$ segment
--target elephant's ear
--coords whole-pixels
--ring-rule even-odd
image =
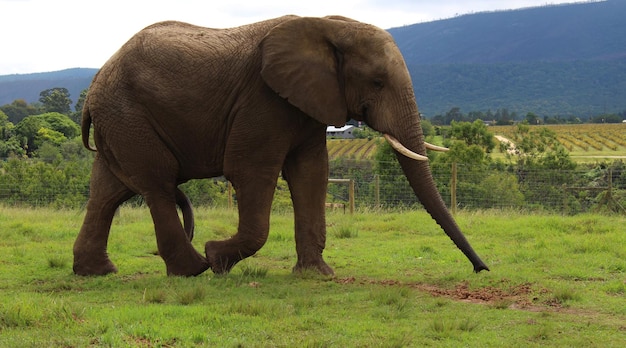
[[[325,124],[337,126],[343,126],[348,118],[348,114],[345,96],[340,75],[341,54],[331,42],[327,35],[333,31],[332,25],[338,21],[320,18],[298,18],[279,25],[271,30],[261,42],[262,62],[261,74],[266,83],[281,96],[310,116]]]

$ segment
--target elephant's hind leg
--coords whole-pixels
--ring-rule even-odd
[[[109,258],[107,252],[107,244],[112,220],[119,205],[135,194],[130,190],[113,175],[109,169],[98,155],[95,160],[93,165],[90,188],[90,196],[87,206],[87,212],[83,224],[73,247],[74,259],[73,270],[76,275],[103,275],[117,272],[116,268]]]
[[[165,262],[168,275],[185,276],[195,276],[200,274],[209,268],[209,264],[207,260],[195,250],[191,243],[180,222],[176,208],[175,187],[168,188],[169,184],[163,184],[160,190],[153,190],[145,192],[143,195],[149,207],[152,218],[154,222],[159,253]]]

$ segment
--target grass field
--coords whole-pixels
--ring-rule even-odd
[[[269,241],[257,255],[237,265],[228,276],[216,276],[209,272],[194,278],[166,277],[164,264],[157,255],[150,214],[143,208],[123,208],[114,223],[109,244],[109,253],[120,273],[104,277],[79,277],[72,275],[72,243],[81,223],[83,212],[0,207],[0,347],[275,347],[419,347],[430,346],[455,347],[623,347],[626,343],[626,218],[618,216],[584,215],[569,217],[497,212],[460,212],[457,221],[492,271],[474,275],[470,264],[425,212],[330,214],[327,219],[328,237],[325,259],[335,268],[336,278],[326,278],[310,274],[294,275],[290,271],[295,262],[292,215],[274,214]],[[235,231],[237,220],[235,211],[199,208],[196,212],[196,238],[193,244],[201,251],[206,240],[227,237]]]

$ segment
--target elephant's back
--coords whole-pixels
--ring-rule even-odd
[[[185,87],[189,87],[189,82],[204,77],[198,75],[215,76],[216,70],[229,71],[233,75],[240,73],[242,69],[249,67],[249,63],[255,61],[253,55],[259,54],[258,44],[271,29],[281,23],[298,17],[292,16],[286,16],[233,28],[221,29],[209,28],[176,21],[159,22],[146,27],[136,34],[117,51],[103,66],[98,78],[103,82],[161,86],[160,82],[167,84],[167,81],[185,81]]]

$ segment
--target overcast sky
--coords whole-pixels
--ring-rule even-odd
[[[76,67],[98,68],[126,41],[136,32],[148,25],[161,20],[178,20],[215,28],[231,27],[288,14],[308,16],[342,15],[386,29],[405,25],[442,19],[475,12],[523,8],[576,1],[544,0],[309,0],[305,1],[287,0],[52,0],[0,0],[0,75],[52,71]]]

